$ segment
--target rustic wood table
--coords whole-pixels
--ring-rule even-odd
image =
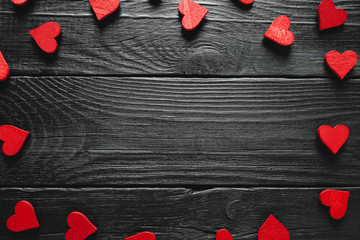
[[[360,238],[360,68],[359,63],[346,80],[338,81],[324,64],[324,55],[331,50],[360,52],[360,2],[356,0],[339,0],[337,4],[348,12],[348,19],[344,26],[322,32],[318,32],[317,7],[321,0],[255,0],[253,7],[244,7],[235,0],[199,0],[210,12],[199,28],[193,32],[183,32],[176,0],[123,0],[119,11],[102,23],[98,23],[87,0],[31,0],[25,7],[14,7],[9,0],[0,2],[0,47],[11,69],[11,78],[0,86],[1,124],[10,124],[32,132],[22,151],[14,157],[0,156],[0,240],[35,240],[63,239],[68,227],[65,219],[71,211],[82,211],[98,228],[98,232],[88,239],[122,239],[142,231],[153,231],[159,240],[183,239],[214,240],[216,232],[223,227],[229,230],[235,239],[257,239],[257,231],[271,212],[287,227],[292,239],[318,240],[323,239],[355,240]],[[7,218],[13,214],[15,204],[21,200],[29,200],[36,209],[41,228],[13,234],[5,226]],[[62,27],[58,52],[53,55],[45,54],[36,46],[28,31],[48,21],[57,21]],[[317,138],[316,129],[323,124],[331,125],[344,124],[350,128],[350,137],[338,155],[332,155]],[[319,192],[328,188],[351,191],[347,213],[341,221],[331,220],[327,209],[318,200]],[[263,40],[263,34],[275,18],[286,14],[292,21],[291,30],[295,35],[295,43],[289,48],[282,48]]]

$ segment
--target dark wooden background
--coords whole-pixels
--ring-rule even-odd
[[[346,80],[338,81],[324,64],[324,55],[331,50],[343,51],[352,50],[360,54],[360,2],[356,0],[335,0],[336,4],[348,12],[348,19],[344,26],[323,32],[317,30],[317,7],[321,0],[255,0],[253,7],[244,7],[235,0],[198,0],[210,11],[200,29],[190,33],[183,31],[175,0],[122,0],[121,9],[103,23],[98,23],[87,0],[32,0],[24,7],[14,7],[9,0],[0,2],[0,48],[11,69],[11,78],[0,86],[0,124],[10,124],[32,132],[22,152],[11,158],[0,155],[0,240],[26,240],[64,239],[67,228],[66,217],[72,211],[82,211],[100,230],[88,239],[121,239],[142,231],[153,231],[159,240],[184,239],[213,240],[218,229],[227,228],[236,240],[247,239],[255,240],[259,228],[271,212],[289,229],[291,239],[319,240],[324,239],[356,240],[360,238],[360,69],[358,64]],[[21,233],[10,233],[4,225],[17,201],[25,199],[35,206],[41,228]],[[27,32],[46,21],[57,21],[62,28],[58,53],[49,56],[40,50]],[[317,140],[316,129],[323,124],[333,125],[344,124],[350,128],[350,138],[338,155],[334,156]],[[326,207],[319,204],[318,193],[327,188],[351,190],[347,215],[340,221],[331,220]],[[289,48],[282,48],[263,40],[263,34],[275,18],[286,14],[292,21],[291,29],[295,35],[295,43]]]

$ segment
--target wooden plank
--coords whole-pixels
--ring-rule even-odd
[[[233,234],[234,239],[256,239],[257,231],[271,212],[289,229],[291,239],[317,240],[322,239],[330,240],[334,239],[351,240],[358,239],[360,235],[358,221],[360,214],[360,188],[344,188],[351,192],[347,212],[344,218],[339,221],[332,220],[329,215],[327,207],[322,206],[318,199],[319,194],[324,188],[272,188],[214,189],[203,191],[193,191],[189,189],[119,189],[115,188],[97,189],[90,188],[80,189],[67,188],[51,189],[24,188],[12,189],[1,189],[0,209],[1,223],[0,235],[2,240],[19,239],[64,239],[64,235],[68,228],[66,222],[67,215],[73,211],[81,211],[99,228],[98,232],[88,239],[122,239],[142,231],[151,231],[155,233],[158,240],[169,239],[215,239],[215,234],[220,228],[225,228]],[[30,201],[35,207],[40,225],[39,230],[15,234],[6,230],[5,225],[6,219],[13,214],[13,208],[16,202],[24,199]]]
[[[343,0],[341,4],[349,13],[349,20],[346,25],[332,31],[321,33],[317,30],[316,10],[318,1],[265,1],[257,1],[251,9],[244,9],[230,1],[207,1],[201,2],[211,10],[206,22],[198,31],[187,33],[182,30],[179,16],[176,9],[177,1],[162,3],[157,6],[150,4],[147,0],[122,2],[122,9],[119,14],[103,24],[98,24],[91,12],[88,1],[52,1],[35,1],[29,11],[16,14],[10,2],[2,3],[4,9],[0,15],[1,32],[7,35],[0,40],[0,48],[9,63],[13,75],[127,75],[180,76],[188,75],[215,76],[265,76],[328,77],[332,75],[324,65],[324,55],[329,51],[335,49],[339,51],[351,50],[359,51],[359,43],[353,40],[360,38],[359,27],[360,14],[357,1]],[[56,21],[62,26],[63,32],[58,53],[53,56],[46,55],[39,50],[27,32],[46,21]],[[275,18],[283,13],[289,15],[293,21],[291,29],[296,37],[294,45],[288,49],[280,48],[263,40],[263,34]],[[351,76],[360,77],[360,72],[357,65]]]
[[[18,156],[0,161],[0,186],[86,186],[153,185],[263,186],[360,186],[358,152],[360,141],[360,94],[360,79],[341,82],[327,79],[249,78],[156,78],[141,77],[137,78],[115,77],[12,77],[9,82],[0,89],[0,124],[11,124],[30,131],[31,136]],[[316,129],[323,124],[333,125],[344,124],[350,128],[350,138],[339,154],[333,157],[316,138]]]

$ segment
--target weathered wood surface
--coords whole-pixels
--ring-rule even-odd
[[[0,124],[11,124],[30,131],[31,135],[22,152],[17,156],[0,161],[0,186],[87,186],[170,185],[264,186],[360,186],[360,164],[358,152],[360,144],[360,79],[353,79],[340,83],[331,79],[245,78],[161,78],[89,77],[12,77],[7,85],[2,86],[0,92]],[[333,157],[317,138],[316,129],[323,124],[333,125],[344,124],[350,128],[350,138],[338,155]]]
[[[88,239],[122,239],[142,231],[151,231],[155,233],[158,240],[175,239],[186,239],[215,240],[215,233],[222,228],[229,230],[233,235],[234,239],[244,239],[253,240],[257,239],[257,232],[261,225],[271,213],[285,225],[290,233],[291,239],[316,240],[322,239],[331,240],[353,240],[360,235],[359,223],[360,213],[360,188],[344,188],[351,192],[349,202],[348,210],[344,218],[338,221],[330,219],[328,208],[320,204],[318,197],[323,188],[269,188],[213,189],[202,191],[196,191],[181,188],[171,189],[128,189],[104,188],[96,189],[90,188],[74,189],[70,188],[50,189],[23,188],[15,189],[6,189],[1,189],[0,228],[1,240],[64,239],[64,235],[68,228],[66,221],[67,215],[74,210],[83,212],[99,229],[97,233]],[[13,214],[13,209],[16,202],[23,199],[31,202],[36,210],[40,225],[39,229],[21,233],[12,233],[5,229],[4,224],[7,218]]]
[[[359,51],[360,32],[359,31],[360,7],[356,0],[344,0],[337,4],[348,11],[349,17],[345,25],[337,29],[320,33],[317,29],[317,7],[320,1],[304,1],[300,0],[286,1],[256,1],[251,8],[245,9],[234,1],[198,1],[210,10],[205,22],[197,31],[188,34],[182,30],[180,17],[177,10],[178,1],[122,1],[120,10],[114,17],[102,24],[97,23],[87,0],[71,1],[40,0],[22,8],[14,8],[9,1],[1,1],[0,18],[1,32],[6,34],[0,40],[0,48],[8,61],[13,75],[139,75],[168,76],[201,75],[226,76],[288,76],[327,77],[332,75],[324,65],[324,55],[331,50],[343,51],[348,50]],[[63,29],[58,53],[50,57],[42,53],[35,44],[28,33],[28,31],[47,21],[57,21]],[[263,34],[275,18],[284,14],[288,15],[293,22],[291,29],[296,37],[295,43],[288,49],[283,49],[263,40]],[[352,76],[360,77],[360,70],[354,69]]]

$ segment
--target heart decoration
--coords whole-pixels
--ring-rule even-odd
[[[38,45],[42,50],[48,53],[53,53],[57,50],[58,46],[58,42],[54,39],[59,36],[61,32],[61,28],[59,24],[55,22],[48,22],[44,24],[43,24],[36,28],[28,32],[30,33],[30,34]]]
[[[319,198],[322,204],[326,206],[330,207],[329,211],[332,218],[336,219],[340,219],[343,218],[346,212],[349,198],[350,192],[346,191],[342,191],[327,189],[329,190],[325,190],[320,193]]]
[[[255,0],[239,0],[239,2],[243,4],[248,5],[252,4],[254,1]]]
[[[21,149],[25,141],[29,134],[29,132],[23,130],[13,126],[9,125],[4,125],[0,126],[0,140],[4,142],[2,148],[4,154],[8,156],[12,156],[18,153]]]
[[[347,18],[347,14],[345,10],[343,9],[335,9],[335,5],[332,0],[323,0],[319,5],[318,10],[319,24],[319,28],[320,30],[324,30],[330,28],[336,27],[341,25],[345,22]]]
[[[18,202],[15,206],[15,214],[8,218],[6,225],[9,230],[14,232],[18,232],[27,230],[40,227],[36,216],[35,211],[31,203],[28,202],[23,200],[23,201]]]
[[[184,16],[182,20],[182,25],[185,30],[190,31],[194,29],[198,26],[209,10],[194,2],[190,0],[184,0],[179,3],[178,8],[179,12]]]
[[[67,222],[70,229],[66,232],[65,239],[68,240],[83,240],[85,239],[92,234],[97,231],[97,229],[88,219],[85,215],[79,212],[74,212],[70,213],[67,219]]]
[[[13,4],[18,5],[16,6],[21,6],[27,3],[29,1],[27,0],[11,0]]]
[[[4,57],[3,56],[2,52],[0,50],[0,81],[4,81],[8,78],[10,74],[10,70],[8,65]]]
[[[91,6],[98,20],[99,21],[100,21],[112,14],[119,8],[120,4],[120,0],[89,0]]]
[[[278,221],[271,213],[268,218],[261,227],[258,232],[258,240],[288,240],[290,239],[290,235],[288,231],[285,226]]]
[[[347,51],[342,54],[334,50],[329,52],[325,55],[325,60],[329,68],[336,74],[339,79],[344,79],[345,77],[351,70],[356,64],[357,60],[357,54],[353,51]]]
[[[347,140],[349,135],[349,131],[348,127],[344,125],[340,125],[336,126],[333,129],[331,126],[327,125],[323,125],[318,128],[317,132],[320,139],[324,144],[333,154],[337,154],[337,153]]]
[[[222,229],[218,231],[216,235],[216,240],[233,240],[233,238],[231,234],[227,230],[223,229]]]
[[[294,41],[294,35],[292,32],[288,30],[291,24],[290,19],[286,16],[279,16],[279,17],[275,19],[269,28],[264,35],[264,37],[271,40],[280,45],[285,46],[290,46]]]
[[[146,232],[142,232],[132,236],[125,238],[125,240],[156,240],[156,236],[152,232],[144,231]]]

